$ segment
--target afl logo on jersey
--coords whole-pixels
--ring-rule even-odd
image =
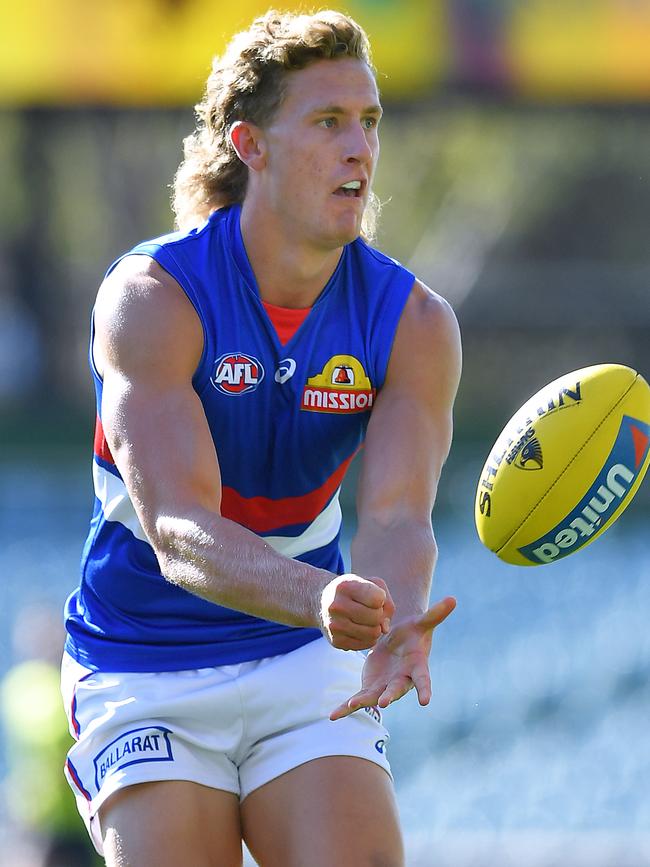
[[[264,378],[264,368],[257,358],[241,353],[226,353],[216,360],[214,373],[210,380],[213,386],[224,394],[237,396],[255,390]]]

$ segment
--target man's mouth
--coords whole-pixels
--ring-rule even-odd
[[[362,182],[358,180],[350,181],[342,185],[336,189],[334,194],[351,198],[357,198],[361,196]]]

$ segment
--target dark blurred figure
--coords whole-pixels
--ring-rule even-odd
[[[511,0],[494,0],[490,2],[483,0],[454,0],[448,6],[454,50],[453,83],[461,88],[474,91],[483,89],[505,92],[510,88],[511,78],[506,41],[506,31],[509,19]]]
[[[95,853],[78,815],[75,803],[62,772],[66,754],[72,742],[62,705],[59,686],[63,633],[58,611],[48,605],[30,605],[23,610],[16,621],[13,633],[13,657],[15,662],[0,683],[0,715],[6,750],[7,774],[2,783],[2,798],[10,824],[9,833],[12,838],[11,861],[2,861],[2,867],[68,867],[94,867],[103,863]]]

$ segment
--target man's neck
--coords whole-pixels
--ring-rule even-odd
[[[324,288],[337,267],[343,249],[322,250],[290,242],[281,231],[276,230],[272,220],[260,220],[253,208],[247,208],[244,202],[241,213],[241,232],[248,257],[256,279],[262,300],[277,306],[292,308],[311,307]]]

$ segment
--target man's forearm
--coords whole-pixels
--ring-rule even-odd
[[[293,626],[321,628],[320,602],[323,589],[336,576],[329,572],[286,557],[277,552],[260,537],[235,522],[206,511],[197,512],[190,517],[160,517],[156,523],[156,535],[152,540],[163,575],[172,583],[215,603],[259,617]]]
[[[428,608],[431,581],[437,558],[437,547],[430,523],[420,523],[408,521],[386,525],[370,520],[362,521],[351,545],[352,571],[357,574],[382,578],[387,584],[396,607],[395,623],[408,616],[422,613]]]

